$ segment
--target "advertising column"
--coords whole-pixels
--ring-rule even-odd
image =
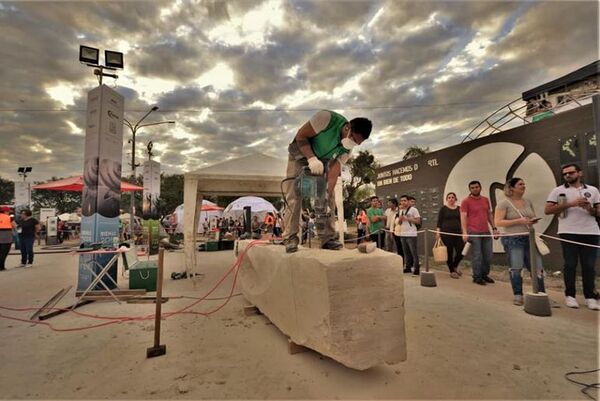
[[[157,254],[159,246],[159,215],[156,205],[157,201],[160,196],[160,163],[148,159],[143,166],[143,200],[142,209],[144,230],[148,232],[149,248],[150,255]]]
[[[29,182],[22,181],[14,182],[15,206],[15,213],[18,214],[21,210],[30,208],[31,198],[31,191]]]
[[[114,239],[119,237],[119,225],[121,169],[123,130],[124,98],[105,84],[92,90],[88,94],[88,100],[86,122],[86,132],[84,156],[84,186],[82,197],[81,241],[85,245],[102,243],[103,247],[112,247]],[[113,254],[104,255],[81,255],[79,265],[78,290],[85,290],[95,277],[86,269],[85,264],[97,273],[109,262]],[[117,282],[117,262],[109,269],[109,275]],[[109,288],[114,288],[114,284],[107,278],[103,282]],[[99,283],[94,289],[104,289]]]
[[[57,226],[56,209],[52,208],[40,208],[40,215],[39,222],[46,226],[46,236],[45,241],[46,245],[55,245],[58,243],[57,232]]]

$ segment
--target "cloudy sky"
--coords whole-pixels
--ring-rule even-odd
[[[145,142],[153,140],[155,152],[166,173],[181,173],[256,151],[284,157],[287,145],[299,127],[318,109],[334,109],[349,118],[364,116],[374,120],[373,138],[357,149],[371,150],[382,165],[398,161],[408,146],[419,145],[437,149],[460,142],[465,133],[493,110],[517,98],[525,91],[598,59],[598,4],[594,2],[535,1],[531,2],[454,1],[450,2],[379,0],[368,1],[236,0],[175,1],[79,2],[0,2],[0,177],[15,179],[17,166],[33,165],[33,181],[82,173],[86,93],[98,83],[91,70],[78,62],[79,44],[124,52],[125,68],[116,80],[106,78],[105,83],[126,97],[125,117],[134,122],[155,104],[161,108],[145,121],[175,120],[177,124],[148,127],[139,132],[137,156],[141,161]],[[129,174],[130,133],[125,129],[123,175]]]

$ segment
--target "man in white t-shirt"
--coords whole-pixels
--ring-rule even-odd
[[[417,225],[421,223],[421,218],[418,210],[414,207],[410,206],[408,196],[403,194],[400,198],[400,206],[401,210],[397,219],[397,220],[401,225],[401,230],[400,234],[403,251],[406,260],[404,272],[409,272],[412,267],[413,275],[419,275],[420,271],[419,258],[417,251]]]
[[[579,307],[576,297],[576,268],[579,259],[581,263],[582,279],[585,303],[591,310],[600,310],[600,305],[598,301],[598,294],[595,288],[595,271],[594,267],[598,252],[597,246],[600,241],[600,228],[595,217],[600,216],[600,194],[597,188],[583,183],[582,179],[583,173],[577,164],[572,163],[563,166],[561,172],[565,183],[553,189],[546,201],[545,214],[559,215],[558,232],[560,238],[571,242],[562,242],[564,264],[565,302],[568,307],[575,308]]]

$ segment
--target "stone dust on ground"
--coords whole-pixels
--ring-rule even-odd
[[[408,360],[392,366],[383,365],[364,371],[352,370],[312,351],[290,355],[286,337],[263,315],[245,316],[243,310],[246,303],[236,287],[233,296],[223,308],[210,315],[180,314],[163,320],[161,342],[167,346],[167,355],[147,360],[145,350],[153,344],[153,324],[151,320],[125,322],[83,331],[55,332],[44,326],[0,318],[0,386],[3,398],[12,399],[451,399],[586,399],[579,387],[563,378],[566,372],[598,369],[598,313],[582,308],[575,310],[563,307],[561,290],[550,290],[548,295],[562,307],[553,309],[552,317],[533,317],[512,304],[510,284],[502,281],[484,287],[473,284],[467,273],[460,280],[450,279],[448,272],[436,267],[437,287],[421,287],[417,277],[404,275]],[[10,255],[7,262],[8,271],[0,273],[0,306],[20,308],[41,306],[61,288],[76,284],[78,258],[67,254],[37,255],[33,268],[15,268],[19,257]],[[236,259],[231,251],[198,253],[199,270],[205,275],[195,280],[170,280],[171,273],[183,271],[183,252],[166,253],[165,296],[202,297],[215,285]],[[154,304],[118,304],[114,302],[95,302],[77,310],[88,314],[106,316],[148,316],[154,313]],[[190,309],[205,313],[219,308],[230,293],[233,279],[230,275],[207,299]],[[55,328],[72,328],[105,322],[68,313],[48,320]],[[179,310],[197,300],[189,298],[173,298],[163,305],[163,313]],[[20,312],[3,309],[0,314],[28,319],[34,310]],[[72,289],[58,306],[67,306],[75,300]],[[576,379],[588,382],[598,382],[597,376],[587,375]],[[506,278],[503,272],[496,271],[493,277]],[[125,288],[128,282],[119,274],[119,281]]]

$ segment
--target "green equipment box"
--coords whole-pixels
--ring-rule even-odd
[[[206,251],[218,251],[219,249],[219,242],[215,241],[208,241],[206,244]]]
[[[145,289],[149,292],[153,292],[156,291],[157,277],[157,261],[140,261],[133,266],[133,267],[129,269],[129,289]]]

